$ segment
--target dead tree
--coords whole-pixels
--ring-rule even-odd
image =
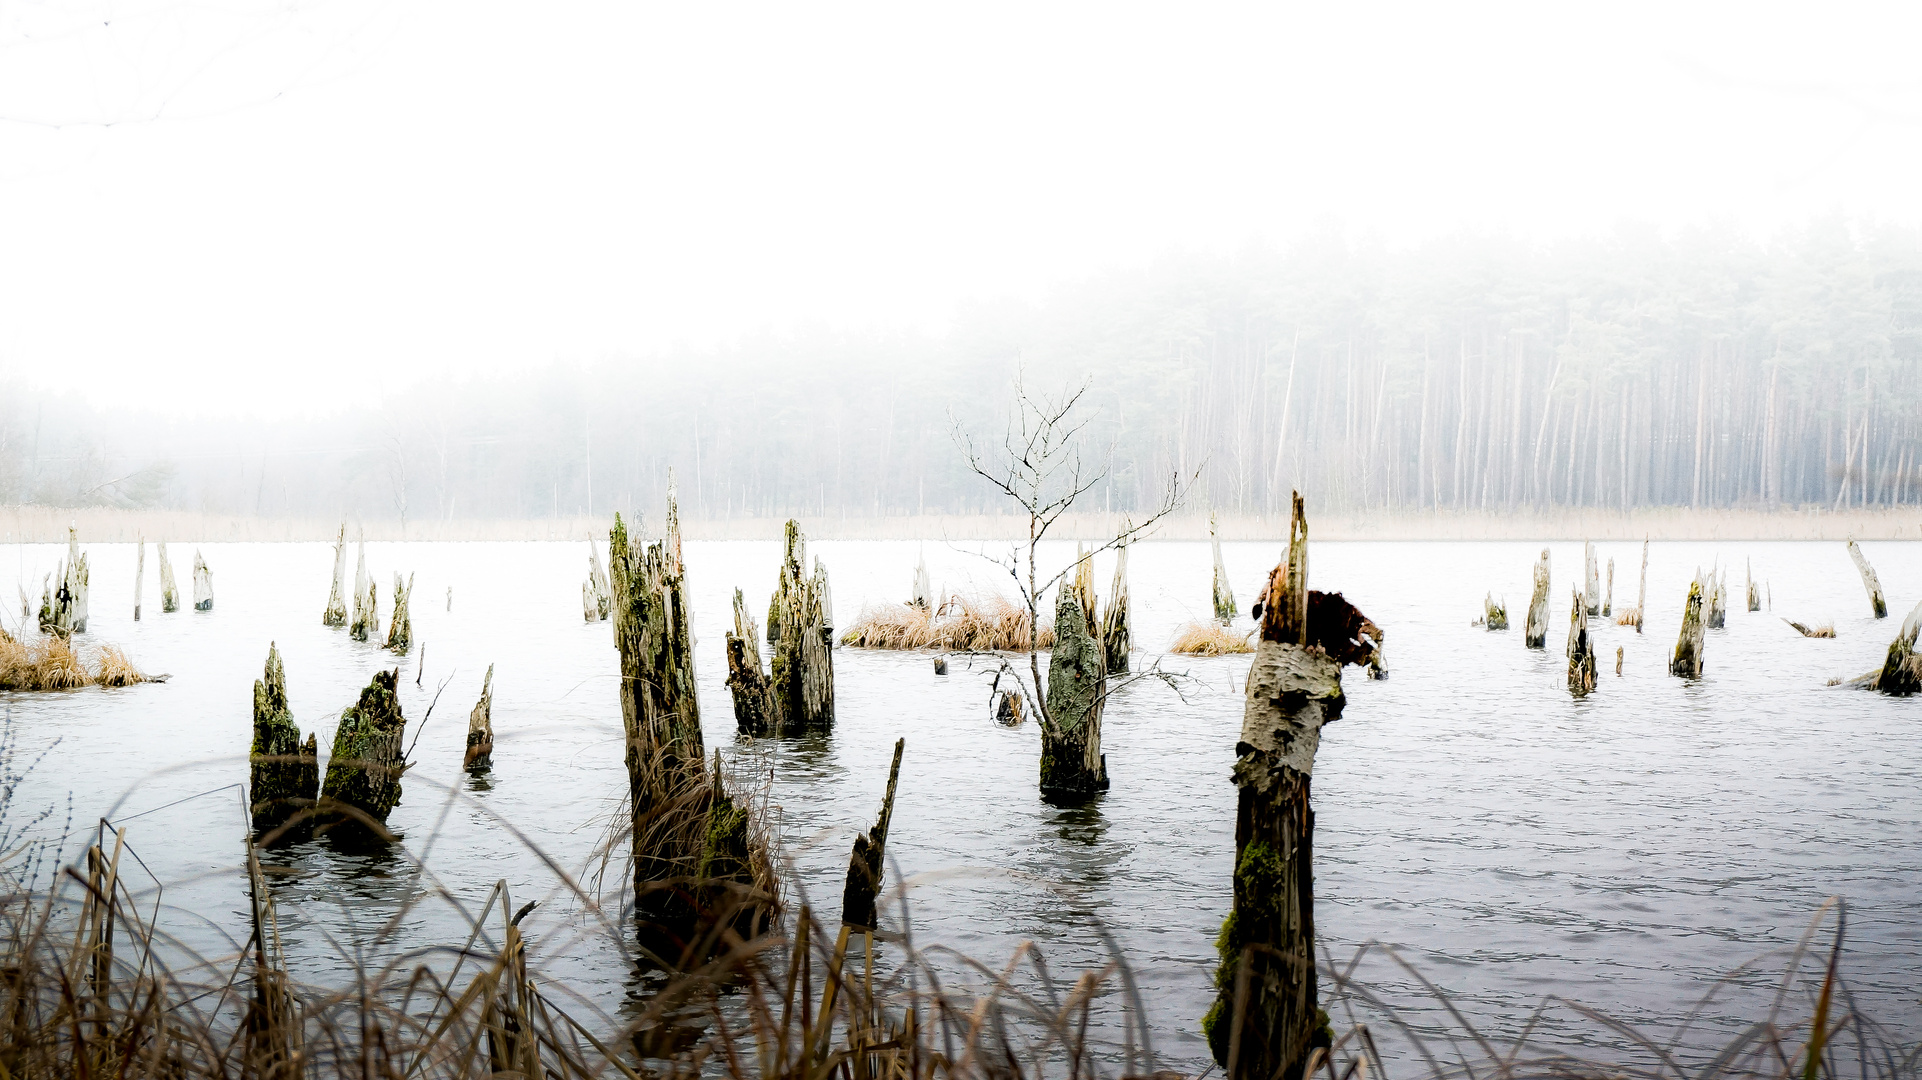
[[[1509,625],[1505,605],[1505,601],[1499,602],[1494,599],[1491,592],[1485,595],[1483,625],[1490,631],[1507,630]]]
[[[249,799],[253,826],[258,834],[281,828],[294,816],[312,807],[319,794],[319,775],[316,736],[309,734],[304,745],[288,704],[283,660],[272,642],[262,678],[253,684],[253,733],[250,757]],[[289,839],[305,835],[310,825],[306,822],[285,834]]]
[[[405,654],[411,646],[412,639],[410,609],[410,602],[413,586],[413,574],[405,580],[396,572],[394,576],[394,597],[391,624],[384,648],[397,654]]]
[[[924,611],[932,611],[932,589],[924,553],[918,559],[914,575],[910,605]]]
[[[1550,581],[1550,558],[1548,549],[1544,549],[1533,569],[1533,591],[1525,625],[1525,648],[1545,648],[1546,637],[1548,630],[1548,592]]]
[[[321,827],[339,839],[386,838],[385,821],[402,796],[402,776],[407,769],[402,742],[405,724],[397,694],[399,670],[378,670],[355,704],[342,713],[320,793]]]
[[[1874,617],[1878,619],[1885,618],[1887,614],[1887,608],[1883,592],[1876,574],[1856,542],[1851,537],[1847,542],[1847,549],[1861,576],[1865,589],[1868,593]]]
[[[1272,572],[1263,591],[1259,646],[1247,680],[1246,705],[1233,776],[1238,790],[1233,910],[1222,927],[1216,1001],[1202,1024],[1210,1047],[1229,1080],[1299,1079],[1312,1048],[1329,1044],[1329,1032],[1319,1008],[1316,967],[1312,849],[1314,817],[1310,801],[1311,772],[1322,728],[1340,717],[1345,700],[1341,685],[1342,667],[1371,661],[1379,631],[1339,595],[1308,591],[1308,536],[1302,499],[1295,493],[1287,559]]]
[[[162,613],[172,613],[178,610],[178,595],[174,576],[164,540],[159,540],[156,545],[161,587]]]
[[[1568,661],[1568,684],[1571,695],[1582,697],[1593,691],[1596,681],[1596,662],[1588,632],[1588,609],[1583,603],[1583,596],[1577,592],[1572,607],[1567,651]]]
[[[1712,570],[1708,580],[1708,605],[1707,627],[1714,629],[1724,629],[1726,624],[1726,570],[1722,570],[1718,573]]]
[[[1128,575],[1127,570],[1128,545],[1125,539],[1116,546],[1115,571],[1111,595],[1099,628],[1106,658],[1106,671],[1108,675],[1125,674],[1130,670],[1130,656],[1132,649]]]
[[[589,541],[589,573],[587,581],[587,589],[592,601],[592,608],[598,620],[607,620],[610,616],[612,597],[608,578],[599,558],[598,545]]]
[[[1085,552],[1077,562],[1072,584],[1064,582],[1059,591],[1055,622],[1055,642],[1050,661],[1046,705],[1041,716],[1040,790],[1044,796],[1073,799],[1109,789],[1109,781],[1101,748],[1101,717],[1106,694],[1106,654],[1102,644],[1092,584],[1091,562]]]
[[[1670,667],[1671,675],[1693,679],[1701,676],[1703,670],[1705,585],[1700,572],[1691,583],[1686,601],[1682,626]]]
[[[729,672],[726,683],[731,693],[738,731],[743,735],[758,736],[776,733],[779,727],[777,710],[763,666],[759,650],[759,630],[747,610],[742,591],[736,588],[733,602],[735,629],[725,635],[725,646]]]
[[[1605,618],[1612,618],[1612,599],[1613,581],[1615,574],[1615,563],[1612,556],[1607,560],[1606,571],[1606,588],[1601,615]]]
[[[491,721],[492,687],[492,676],[494,668],[491,663],[485,675],[481,697],[471,712],[463,765],[468,772],[477,774],[489,771],[491,767],[491,755],[494,745],[494,732]]]
[[[1587,615],[1600,615],[1601,601],[1601,585],[1598,560],[1593,542],[1584,541],[1584,582],[1583,595]]]
[[[368,641],[370,636],[378,632],[379,624],[376,589],[374,582],[366,567],[365,535],[359,537],[356,569],[353,616],[350,626],[350,635],[355,641]]]
[[[214,596],[210,570],[200,552],[196,550],[194,559],[193,576],[194,593],[193,598],[195,611],[211,611],[214,604]]]
[[[335,547],[333,572],[330,584],[330,594],[323,613],[323,625],[333,627],[345,626],[348,618],[345,593],[346,587],[345,574],[346,568],[345,523],[340,528]]]
[[[1237,612],[1237,605],[1233,595],[1218,535],[1215,516],[1212,512],[1209,519],[1213,566],[1212,604],[1215,617],[1222,625],[1231,624]]]
[[[1922,602],[1918,604],[1904,620],[1887,651],[1884,664],[1875,682],[1876,689],[1891,696],[1911,696],[1922,690],[1922,656],[1916,655],[1915,646],[1918,635],[1922,630]]]
[[[782,612],[787,602],[785,594],[789,581],[799,581],[805,573],[806,563],[805,539],[797,520],[791,518],[785,526],[782,563],[777,582],[777,588],[771,597],[766,629],[767,641],[770,645],[778,644],[781,636],[780,621]]]
[[[1752,612],[1760,611],[1762,607],[1762,597],[1752,574],[1752,562],[1745,560],[1746,598],[1747,611]]]
[[[144,583],[145,543],[143,535],[137,539],[137,554],[134,617],[135,621],[141,621]]]
[[[804,578],[805,541],[797,520],[787,522],[787,547],[781,567],[770,618],[778,627],[767,678],[774,729],[785,735],[832,728],[834,720],[834,678],[832,662],[832,633],[827,571],[817,557],[814,575]]]

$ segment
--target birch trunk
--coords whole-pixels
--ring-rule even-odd
[[[1859,572],[1870,600],[1874,617],[1878,619],[1885,618],[1887,614],[1887,608],[1882,589],[1876,574],[1856,542],[1852,538],[1847,541],[1847,549]]]

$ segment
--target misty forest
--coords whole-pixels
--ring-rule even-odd
[[[1104,509],[1133,512],[1151,505],[1166,474],[1202,469],[1208,504],[1233,513],[1283,514],[1293,488],[1326,509],[1496,511],[1518,507],[1848,507],[1904,505],[1916,498],[1922,413],[1922,241],[1913,230],[1827,218],[1762,244],[1710,229],[1667,238],[1625,229],[1608,239],[1537,246],[1496,239],[1462,239],[1397,253],[1334,239],[1230,255],[1167,257],[1146,269],[1091,278],[1032,301],[975,304],[940,332],[769,331],[724,347],[675,349],[638,357],[579,357],[536,372],[364,389],[365,406],[323,418],[197,419],[102,413],[59,391],[12,384],[0,398],[0,501],[408,521],[563,517],[658,505],[672,467],[686,512],[700,518],[1000,513],[955,452],[951,428],[998,425],[1011,378],[1052,388],[1089,378],[1093,428],[1110,476],[1091,497]]]

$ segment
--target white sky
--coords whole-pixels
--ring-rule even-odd
[[[1023,293],[1179,249],[1227,249],[1330,222],[1397,244],[1469,227],[1547,239],[1636,221],[1669,227],[1722,220],[1762,233],[1830,211],[1916,223],[1922,216],[1922,4],[1312,4],[1206,5],[533,3],[238,0],[0,3],[0,372],[77,387],[97,402],[203,412],[312,410],[441,373],[500,370],[804,323],[935,326],[968,297]]]

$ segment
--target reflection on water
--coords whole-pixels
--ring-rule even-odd
[[[1342,592],[1392,635],[1392,680],[1349,679],[1345,715],[1326,731],[1315,770],[1318,931],[1336,954],[1370,940],[1397,944],[1485,1031],[1511,1034],[1545,995],[1558,994],[1657,1028],[1677,1022],[1713,978],[1749,961],[1770,972],[1827,895],[1849,898],[1851,940],[1843,961],[1861,1009],[1913,1040],[1922,1030],[1913,976],[1921,967],[1922,703],[1826,689],[1825,681],[1876,667],[1897,620],[1873,621],[1841,544],[1660,544],[1651,551],[1647,632],[1592,622],[1603,674],[1590,700],[1570,701],[1561,654],[1470,626],[1486,591],[1522,610],[1537,544],[1317,544],[1313,583]],[[154,615],[132,622],[132,546],[93,545],[92,637],[121,644],[147,670],[172,672],[169,684],[8,698],[27,757],[61,741],[22,789],[18,806],[61,805],[70,790],[82,824],[125,795],[130,840],[166,888],[171,930],[215,952],[245,938],[247,903],[238,842],[247,825],[230,785],[245,777],[252,691],[270,640],[280,643],[296,721],[327,748],[340,712],[377,669],[400,664],[403,709],[415,726],[446,679],[390,823],[406,850],[349,851],[324,838],[269,854],[282,939],[299,976],[313,979],[464,940],[497,880],[539,906],[524,926],[543,977],[611,1013],[635,1010],[650,984],[621,925],[625,875],[594,871],[626,789],[610,627],[578,615],[584,544],[370,544],[373,572],[415,571],[424,597],[458,588],[462,604],[414,611],[415,652],[403,660],[319,624],[333,558],[328,545],[207,545],[223,587],[215,612]],[[958,660],[943,679],[923,656],[837,651],[837,726],[831,734],[737,744],[721,648],[735,586],[763,605],[778,563],[775,543],[694,543],[688,547],[704,730],[776,811],[796,899],[836,914],[851,837],[874,820],[896,737],[908,740],[888,849],[890,886],[908,882],[909,928],[898,897],[883,900],[883,936],[947,945],[996,967],[1032,938],[1057,976],[1126,956],[1158,1047],[1177,1067],[1206,1061],[1197,1023],[1211,999],[1215,936],[1229,905],[1235,792],[1229,779],[1248,658],[1166,659],[1175,687],[1150,678],[1114,690],[1103,725],[1112,790],[1077,806],[1051,806],[1037,795],[1037,726],[993,723],[987,665]],[[1748,559],[1781,605],[1708,633],[1705,678],[1689,684],[1665,675],[1688,579],[1699,565]],[[1158,647],[1186,620],[1207,618],[1211,563],[1204,544],[1143,543],[1131,550],[1136,641]],[[920,551],[914,543],[820,543],[846,626],[864,601],[900,596]],[[462,771],[466,712],[495,665],[495,766],[478,778]],[[1898,615],[1922,593],[1922,545],[1868,545]],[[1772,978],[1736,981],[1700,1022],[1706,1043],[1747,1022]],[[1280,544],[1226,545],[1235,585],[1251,591],[1279,556]],[[931,573],[961,591],[985,564],[931,543]],[[1563,619],[1580,545],[1554,544],[1553,619]],[[64,547],[20,548],[23,581],[51,569]],[[1837,624],[1835,640],[1803,640],[1779,616]],[[1566,1012],[1543,1017],[1548,1036],[1577,1037]],[[1599,553],[1637,566],[1639,544]],[[1413,989],[1406,976],[1381,968],[1383,983]]]

